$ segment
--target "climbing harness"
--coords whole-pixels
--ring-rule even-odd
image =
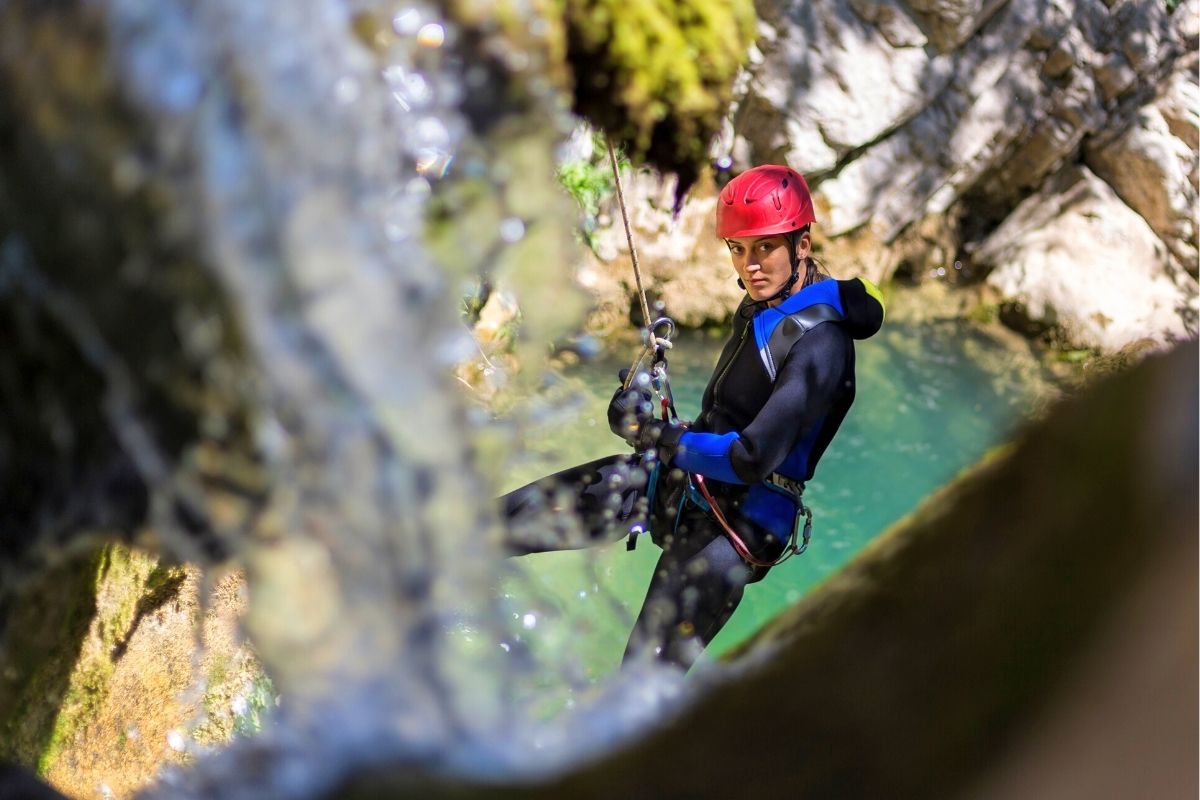
[[[654,354],[649,372],[651,384],[659,397],[661,418],[669,423],[679,423],[669,383],[665,353],[671,346],[676,324],[665,315],[651,322],[649,307],[627,210],[616,153],[611,138],[606,137],[608,154],[632,263],[646,329],[646,343],[626,374],[621,388],[629,389],[648,355]],[[742,560],[756,567],[770,568],[806,551],[811,537],[812,511],[802,500],[803,484],[774,473],[764,484],[770,489],[785,495],[796,503],[797,511],[792,531],[783,553],[773,561],[756,557],[727,519],[705,484],[703,476],[697,473],[689,473],[685,492],[678,511],[682,513],[683,503],[690,501],[713,516]],[[647,505],[647,520],[652,516],[661,463],[656,457],[649,457],[646,463],[653,462],[648,478]],[[639,525],[631,530],[626,546],[629,551],[635,549],[638,535],[644,531]],[[793,262],[793,276],[786,289],[790,289],[798,276]],[[675,522],[677,528],[682,514],[677,512]],[[666,335],[658,336],[657,331],[664,328]]]
[[[802,501],[800,495],[781,489],[776,485],[768,481],[766,485],[790,498],[797,503],[797,513],[789,540],[780,556],[773,560],[765,560],[753,555],[745,543],[725,517],[719,506],[709,491],[701,474],[689,474],[688,499],[703,509],[711,513],[721,526],[727,538],[742,559],[757,567],[770,568],[781,564],[792,556],[804,553],[807,549],[811,537],[812,519],[811,509]],[[801,528],[801,518],[805,522]]]

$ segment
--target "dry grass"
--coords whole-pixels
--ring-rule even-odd
[[[74,798],[125,798],[154,780],[164,766],[189,762],[199,745],[218,745],[232,738],[235,728],[234,698],[261,675],[261,668],[239,633],[238,621],[246,606],[244,582],[239,574],[229,574],[215,585],[204,608],[201,604],[203,578],[197,569],[176,567],[175,580],[155,597],[146,581],[111,585],[122,580],[119,575],[103,579],[108,583],[98,587],[97,612],[72,679],[73,692],[91,692],[91,703],[70,730],[59,731],[58,751],[45,776],[57,789]],[[112,606],[129,603],[129,593],[140,588],[143,594],[127,624],[113,628]],[[155,568],[153,560],[135,553],[131,558]],[[94,677],[110,671],[102,685]]]

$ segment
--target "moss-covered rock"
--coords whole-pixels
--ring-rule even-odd
[[[28,584],[19,596],[10,600],[3,617],[6,623],[0,631],[0,727],[0,761],[10,761],[45,771],[56,738],[60,738],[59,710],[78,689],[72,686],[72,676],[96,608],[96,574],[106,556],[103,549],[66,560]]]
[[[667,0],[566,0],[568,55],[575,81],[574,100],[576,111],[620,142],[635,162],[647,162],[663,172],[678,174],[680,195],[695,181],[708,158],[709,146],[731,102],[733,81],[746,58],[754,37],[756,16],[751,1],[694,0],[684,3]]]

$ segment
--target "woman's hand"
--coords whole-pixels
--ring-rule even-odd
[[[614,394],[610,402],[607,413],[610,429],[633,447],[637,448],[641,432],[646,423],[654,420],[653,394],[645,387],[627,388],[620,386]]]

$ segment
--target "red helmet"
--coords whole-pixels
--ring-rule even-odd
[[[801,228],[815,221],[812,199],[805,178],[798,172],[783,165],[762,165],[748,170],[735,177],[722,189],[717,203],[716,218],[717,235],[722,238],[757,236],[785,233]]]

